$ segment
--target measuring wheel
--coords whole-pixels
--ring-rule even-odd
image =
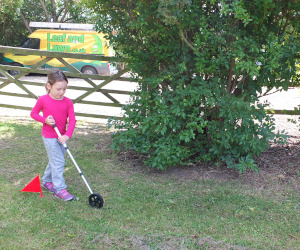
[[[93,207],[100,209],[103,206],[104,202],[104,201],[101,195],[97,193],[94,193],[90,195],[89,198],[89,204]]]

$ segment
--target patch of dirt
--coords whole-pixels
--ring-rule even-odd
[[[295,189],[300,190],[300,131],[298,126],[287,121],[288,118],[298,119],[298,117],[292,116],[279,115],[274,116],[276,121],[276,131],[280,131],[284,130],[288,132],[289,136],[286,145],[279,145],[271,142],[269,149],[261,154],[256,160],[259,169],[258,173],[248,170],[241,174],[236,169],[229,169],[224,166],[220,166],[218,167],[212,164],[207,164],[207,163],[182,167],[182,166],[170,168],[164,171],[149,170],[151,174],[165,174],[182,180],[203,179],[208,179],[220,181],[225,181],[234,180],[252,186],[256,189],[264,189],[272,185],[272,188],[276,189],[286,183],[292,185]],[[142,162],[136,154],[128,152],[122,152],[118,155],[120,160],[126,161],[136,168],[142,165]]]

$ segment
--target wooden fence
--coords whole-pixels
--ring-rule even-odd
[[[48,74],[51,69],[42,69],[41,67],[52,59],[57,59],[70,70],[70,72],[64,71],[67,77],[79,78],[88,83],[88,87],[76,86],[68,86],[68,89],[71,89],[81,91],[81,94],[73,100],[74,105],[79,104],[96,105],[100,106],[115,107],[121,108],[124,104],[117,100],[112,94],[129,95],[133,92],[130,91],[107,89],[103,88],[113,81],[132,82],[130,78],[121,77],[125,73],[129,71],[125,68],[114,75],[108,76],[85,74],[75,68],[65,60],[67,58],[113,62],[124,62],[124,59],[113,57],[106,57],[101,55],[91,54],[82,54],[46,51],[4,46],[0,46],[0,53],[8,53],[24,55],[37,55],[41,57],[41,60],[36,64],[29,67],[23,67],[4,65],[0,65],[0,95],[3,95],[15,97],[29,98],[38,99],[37,95],[28,89],[28,86],[45,86],[45,82],[39,82],[25,81],[22,77],[30,73],[43,74]],[[89,101],[84,99],[92,94],[99,92],[111,101],[107,102]],[[7,85],[14,84],[24,91],[27,94],[11,93],[13,92],[2,91],[4,87],[9,86]],[[18,102],[16,105],[2,104],[0,102],[0,107],[25,110],[31,110],[33,107],[27,107]],[[111,117],[110,115],[92,114],[74,112],[78,116],[98,118],[107,118]],[[20,73],[14,76],[8,73],[9,70],[19,71]],[[97,85],[96,80],[102,80]],[[123,119],[120,115],[117,119]]]
[[[68,68],[71,72],[64,72],[69,77],[80,78],[89,84],[89,87],[73,86],[69,86],[68,89],[79,90],[85,92],[72,100],[74,104],[82,104],[102,106],[112,107],[116,107],[120,108],[126,104],[121,103],[115,98],[111,94],[131,95],[132,91],[106,89],[102,88],[104,87],[113,81],[121,81],[132,82],[132,80],[121,76],[129,70],[126,68],[111,76],[91,75],[82,73],[67,62],[66,62],[64,58],[69,58],[87,60],[92,60],[114,62],[124,62],[124,59],[113,57],[108,57],[92,54],[81,54],[36,50],[4,46],[0,46],[0,53],[9,53],[25,55],[37,55],[41,57],[41,61],[29,68],[13,66],[3,65],[0,64],[0,87],[0,95],[27,98],[33,98],[37,100],[38,96],[28,89],[27,86],[44,86],[45,82],[41,83],[39,82],[33,82],[21,80],[22,77],[30,73],[45,74],[49,73],[50,69],[41,69],[41,67],[49,61],[56,58],[58,60]],[[88,101],[84,99],[92,94],[99,92],[110,100],[110,102]],[[294,110],[266,110],[270,114],[293,115],[299,115],[300,111],[296,109]],[[2,91],[3,88],[10,84],[15,84],[27,94],[21,94]],[[31,110],[33,107],[27,107],[20,104],[16,105],[2,104],[0,102],[0,107],[27,110]],[[108,118],[112,116],[108,115],[94,114],[76,112],[77,116],[91,117],[96,118]],[[15,76],[10,75],[6,70],[14,70],[21,72]],[[93,81],[102,80],[102,82],[98,85]],[[118,119],[122,119],[122,116],[114,117]]]

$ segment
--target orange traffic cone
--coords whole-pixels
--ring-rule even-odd
[[[43,196],[42,192],[39,178],[39,174],[37,174],[37,176],[28,184],[20,191],[23,192],[39,192],[41,194],[40,197],[44,197]]]

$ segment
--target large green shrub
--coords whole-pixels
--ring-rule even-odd
[[[250,1],[233,0],[229,1],[158,0],[154,1],[127,1],[95,0],[88,2],[98,15],[98,29],[107,33],[115,49],[128,57],[128,64],[139,83],[139,88],[132,97],[132,102],[125,107],[125,115],[123,123],[113,120],[109,124],[115,125],[122,130],[113,135],[113,147],[118,150],[132,150],[144,156],[146,165],[160,169],[202,161],[219,161],[226,162],[228,167],[235,167],[242,171],[248,168],[257,169],[253,158],[267,148],[270,140],[282,141],[282,136],[274,134],[274,119],[264,113],[265,105],[257,105],[259,95],[275,87],[285,89],[292,84],[296,84],[296,57],[299,52],[299,24],[296,18],[300,8],[295,1],[258,0]]]

